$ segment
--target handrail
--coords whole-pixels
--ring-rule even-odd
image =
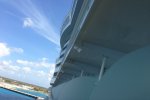
[[[55,82],[56,78],[56,76],[53,76],[50,82],[52,84]]]
[[[71,16],[72,14],[71,18],[72,16],[72,19],[75,11],[76,5],[78,0],[74,0],[74,2],[72,6]]]
[[[56,66],[58,67],[55,67],[55,72],[58,72],[60,70],[60,66]]]
[[[58,61],[57,59],[56,64],[61,63],[64,57],[60,58],[58,58]]]
[[[56,60],[56,65],[57,63],[60,59],[63,54],[66,54],[64,53],[68,50],[66,50],[69,43],[69,39],[65,44],[60,53],[60,55]],[[64,47],[65,47],[65,48],[64,49]]]
[[[72,20],[71,16],[71,12],[68,12],[70,13],[66,16],[61,28],[61,32],[60,35],[62,36],[63,33],[66,28],[70,25]]]
[[[71,24],[73,16],[75,11],[76,5],[78,0],[74,0],[73,5],[72,3],[72,8],[71,9],[64,19],[63,23],[61,27],[61,30],[60,35],[61,37],[63,33],[66,28]]]

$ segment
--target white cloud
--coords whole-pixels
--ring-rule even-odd
[[[52,67],[52,68],[48,74],[48,79],[50,82],[52,78],[54,73],[55,67]]]
[[[1,63],[0,61],[1,65],[8,66],[13,62],[10,60],[8,61],[1,61]]]
[[[55,63],[50,63],[48,62],[48,58],[43,58],[39,61],[33,62],[34,61],[22,60],[17,60],[16,62],[20,65],[27,66],[34,69],[42,69],[40,68],[44,69],[42,68],[50,70],[50,72],[44,72],[43,70],[39,70],[35,71],[31,70],[34,75],[40,77],[48,77],[46,78],[50,81],[53,75],[55,68]]]
[[[42,77],[48,75],[43,71],[37,71],[37,76]]]
[[[23,65],[28,66],[26,65],[33,66],[33,63],[29,61],[23,60],[16,60],[17,63]]]
[[[32,19],[30,18],[25,18],[23,22],[23,27],[32,27],[33,23]]]
[[[48,62],[48,58],[43,57],[41,60],[46,62],[47,60]]]
[[[18,79],[22,81],[26,81],[27,83],[27,79],[29,81],[30,79],[31,84],[33,80],[32,80],[34,77],[34,81],[38,83],[42,80],[45,80],[46,81],[47,79],[47,83],[49,80],[49,83],[51,79],[54,72],[54,66],[55,64],[51,63],[47,64],[52,66],[49,66],[45,71],[45,68],[39,69],[34,68],[36,67],[26,66],[24,65],[28,64],[32,64],[36,65],[34,61],[34,64],[31,60],[29,63],[26,59],[26,61],[17,60],[21,63],[15,63],[18,61],[4,60],[4,61],[0,61],[0,75],[10,76],[9,77],[11,78],[12,76],[16,78],[14,79]],[[47,61],[46,59],[43,59],[41,62],[46,60]],[[49,70],[50,72],[47,71]]]
[[[46,16],[41,9],[39,11],[39,8],[34,4],[32,0],[20,0],[16,2],[8,2],[26,17],[23,18],[23,27],[24,27],[28,28],[27,27],[32,29],[38,34],[44,37],[50,41],[58,46],[60,45],[59,42],[60,37],[59,33],[57,33],[55,28],[54,27],[53,22],[52,24],[52,20],[51,18]]]
[[[31,68],[29,67],[23,67],[22,70],[26,73],[27,73],[31,72]]]
[[[14,52],[19,53],[23,53],[23,49],[21,48],[10,47],[5,43],[0,42],[0,57],[7,56]]]
[[[41,60],[43,61],[39,61],[35,62],[34,61],[20,60],[19,58],[16,62],[21,65],[33,67],[41,67],[45,68],[54,67],[56,65],[53,63],[48,63],[46,60],[46,59]]]
[[[21,48],[11,48],[11,51],[14,52],[19,53],[23,53],[25,51]]]
[[[1,61],[0,64],[0,71],[8,72],[15,73],[19,71],[20,69],[20,67],[12,64],[12,61]]]
[[[10,54],[10,48],[7,47],[7,44],[3,43],[0,43],[0,57],[6,56]]]
[[[36,63],[33,63],[25,61],[23,61],[19,60],[17,61],[21,63],[16,63],[11,61],[11,60],[6,61],[4,60],[5,61],[0,61],[0,71],[4,71],[10,73],[8,72],[13,72],[18,74],[18,72],[25,73],[31,73],[29,72],[33,73],[38,76],[47,76],[48,78],[49,74],[49,73],[43,71],[45,68],[42,70],[43,69],[39,69],[39,70],[34,67],[36,66],[31,67],[33,66],[29,66],[27,67],[25,66],[31,64],[36,65]],[[52,74],[54,70],[54,64],[49,63],[48,65],[52,65],[48,68]],[[32,71],[31,69],[32,67]]]

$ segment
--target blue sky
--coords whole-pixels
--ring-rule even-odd
[[[72,5],[73,0],[0,0],[0,55],[0,76],[2,76],[22,81],[29,83],[34,84],[45,87],[49,87],[49,85],[50,79],[54,70],[55,61],[59,54],[60,48],[59,39],[60,41],[60,29],[65,17],[70,10]]]

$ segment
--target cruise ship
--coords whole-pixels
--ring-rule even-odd
[[[150,35],[150,0],[74,0],[74,2],[71,10],[66,17],[63,24],[61,28],[61,37],[60,41],[61,47],[60,57],[56,60],[55,72],[51,82],[51,87],[49,88],[50,96],[49,100],[150,100]]]

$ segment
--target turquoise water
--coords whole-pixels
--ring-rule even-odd
[[[0,88],[0,100],[35,100],[35,98],[28,96],[18,93],[12,91],[2,88]]]
[[[39,92],[29,90],[17,89],[16,90],[27,93],[37,96],[45,98],[47,97],[47,95]]]

